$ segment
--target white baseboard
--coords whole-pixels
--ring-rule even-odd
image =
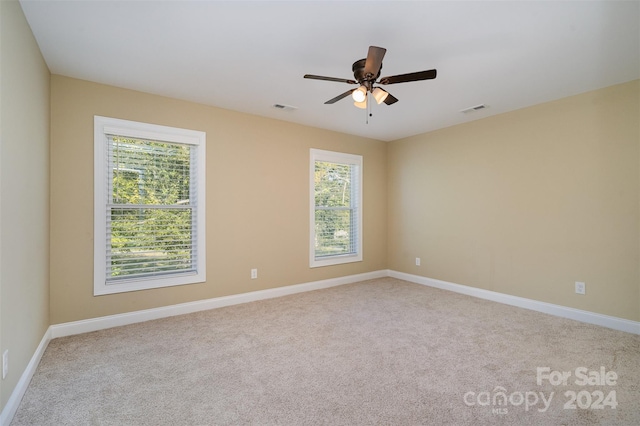
[[[497,302],[557,316],[635,334],[640,335],[640,322],[633,321],[620,318],[548,303],[491,291],[410,274],[389,270],[387,276],[419,284],[450,291]]]
[[[51,339],[51,327],[49,327],[45,333],[30,361],[22,374],[0,416],[0,425],[6,425],[10,424],[15,414],[33,376],[42,357]]]
[[[144,310],[71,322],[53,325],[51,327],[51,338],[55,338],[78,334],[146,321],[167,317],[185,314],[228,306],[273,298],[346,284],[388,276],[388,272],[384,270],[370,272],[300,284],[281,287],[191,302]]]
[[[390,270],[380,270],[371,272],[294,285],[227,296],[114,315],[53,325],[50,328],[50,339],[56,338],[157,319],[250,302],[278,297],[388,276],[419,284],[455,292],[570,319],[640,335],[640,322],[633,321],[515,296],[429,278]]]

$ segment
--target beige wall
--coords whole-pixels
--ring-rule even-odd
[[[640,321],[640,205],[639,152],[640,82],[624,84],[396,141],[390,144],[388,156],[389,232],[388,267],[394,270],[633,320]],[[585,281],[587,290],[585,297],[574,293],[574,281]],[[415,257],[421,257],[421,267],[415,266]]]
[[[388,268],[424,276],[634,320],[640,319],[640,201],[638,105],[639,90],[637,81],[385,144],[370,140],[58,76],[52,76],[51,324],[64,322]],[[92,118],[94,114],[206,131],[208,136],[207,169],[208,283],[97,297],[92,296]],[[317,269],[308,269],[308,149],[312,147],[365,155],[365,262]],[[587,296],[576,296],[573,289],[575,280],[587,282]],[[259,280],[249,280],[249,269],[259,268]],[[415,267],[415,257],[422,257],[422,267]]]
[[[0,354],[9,349],[9,373],[0,386],[0,408],[4,408],[14,388],[49,326],[49,292],[48,288],[49,240],[49,113],[50,75],[18,3],[4,0],[0,2],[0,247]]]
[[[51,320],[53,324],[174,304],[378,270],[386,268],[386,143],[239,113],[221,109],[53,75],[52,79],[51,156]],[[93,297],[93,118],[94,114],[104,116],[205,131],[207,136],[207,283]],[[364,155],[364,261],[352,264],[310,269],[308,265],[309,223],[309,151],[311,147]],[[259,279],[250,280],[250,268],[259,268]]]

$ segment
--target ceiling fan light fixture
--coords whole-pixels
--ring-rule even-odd
[[[373,91],[372,93],[377,103],[377,104],[381,104],[388,97],[389,93],[382,89],[378,87],[376,87]]]
[[[386,51],[384,47],[370,46],[366,58],[358,60],[352,64],[352,69],[355,80],[348,79],[307,74],[303,78],[345,83],[353,85],[360,85],[355,89],[348,90],[341,94],[325,102],[325,104],[332,104],[347,97],[351,94],[356,106],[360,108],[368,108],[367,99],[370,91],[377,104],[385,103],[387,105],[395,104],[399,100],[383,89],[373,86],[377,84],[385,85],[435,79],[437,75],[436,69],[408,73],[379,78],[382,67],[382,61]]]
[[[357,103],[361,103],[366,101],[367,88],[364,86],[360,86],[359,88],[353,91],[352,96],[353,100]]]
[[[365,99],[361,102],[354,102],[354,105],[359,108],[364,109],[368,108],[367,107],[367,101],[365,96]]]

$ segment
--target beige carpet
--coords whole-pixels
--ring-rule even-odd
[[[640,337],[389,278],[385,278],[322,290],[52,340],[48,347],[11,425],[228,425],[232,424],[279,425],[416,425],[421,424],[444,425],[640,425]],[[553,385],[545,378],[537,385],[537,368],[547,368],[552,381],[568,371],[567,385]],[[582,376],[582,368],[599,383],[601,367],[609,384],[575,384]],[[571,403],[571,391],[576,395],[575,409],[564,408]]]

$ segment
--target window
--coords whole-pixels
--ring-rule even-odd
[[[362,156],[311,149],[310,174],[310,224],[310,267],[316,267],[360,261],[362,260]]]
[[[206,134],[201,132],[96,116],[94,116],[94,295],[99,295],[202,282],[206,279],[205,234],[205,152]]]

